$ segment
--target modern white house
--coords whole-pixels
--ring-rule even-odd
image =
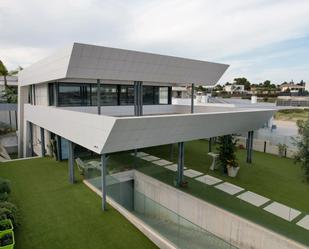
[[[104,165],[106,154],[110,153],[140,149],[153,146],[179,143],[178,182],[182,179],[183,170],[184,142],[193,140],[243,132],[248,132],[248,160],[251,162],[252,132],[261,127],[273,114],[275,110],[263,108],[259,109],[251,108],[195,106],[192,98],[191,105],[172,105],[171,100],[172,87],[186,86],[203,85],[215,85],[227,69],[229,65],[148,53],[83,44],[75,43],[74,44],[30,66],[19,73],[19,101],[18,105],[19,123],[19,157],[27,157],[35,155],[43,156],[50,153],[51,141],[56,141],[58,159],[69,159],[69,180],[74,183],[74,144],[78,145],[100,155],[102,159],[102,185],[105,181]],[[105,198],[103,198],[103,209],[105,206]]]

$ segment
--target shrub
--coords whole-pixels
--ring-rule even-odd
[[[294,156],[294,158],[295,162],[297,162],[301,164],[304,171],[305,177],[308,183],[309,183],[309,119],[305,120],[307,121],[301,121],[297,122],[298,127],[299,137],[294,142],[298,149]]]
[[[283,144],[280,144],[279,142],[278,147],[278,153],[280,154],[277,154],[281,157],[285,157],[285,154],[287,149],[287,145]]]
[[[0,220],[6,219],[10,219],[15,227],[17,227],[18,226],[19,214],[18,208],[12,203],[10,202],[4,201],[6,202],[0,202]]]
[[[10,185],[10,181],[6,180],[7,179],[0,178],[0,201],[6,201],[8,199],[8,195],[11,191]]]
[[[224,170],[224,173],[227,173],[227,166],[236,167],[238,167],[238,164],[235,153],[236,151],[236,144],[237,142],[232,135],[227,135],[219,137],[218,143],[219,145],[219,157],[218,157],[220,165],[221,165]]]

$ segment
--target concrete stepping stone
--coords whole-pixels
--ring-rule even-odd
[[[244,189],[240,187],[230,183],[226,182],[223,183],[215,186],[215,188],[216,188],[231,195],[233,195],[240,192],[244,190]]]
[[[149,154],[144,152],[137,152],[137,157],[141,158],[142,157],[149,156]],[[131,153],[132,156],[136,156],[135,155],[134,151],[133,153]]]
[[[170,170],[176,172],[177,170],[178,165],[177,164],[173,164],[171,165],[165,166],[165,168]],[[187,169],[185,166],[184,169]]]
[[[236,197],[251,204],[255,206],[259,207],[266,203],[267,202],[271,200],[267,198],[263,196],[262,196],[250,191],[248,191],[246,192],[241,194]]]
[[[148,161],[154,161],[159,160],[161,159],[155,156],[149,155],[150,156],[141,157],[141,159]]]
[[[212,185],[216,184],[220,182],[221,182],[223,181],[215,177],[209,175],[205,175],[203,176],[197,177],[196,180],[206,184],[208,185]]]
[[[184,173],[185,176],[192,178],[202,175],[204,174],[200,172],[195,170],[189,169],[187,170],[185,170]]]
[[[172,164],[172,162],[162,159],[160,160],[154,161],[153,163],[160,166],[165,166],[171,164]]]
[[[297,225],[302,227],[306,229],[307,230],[309,230],[309,215],[307,215],[295,224],[297,224]]]
[[[274,202],[269,205],[263,208],[265,210],[273,214],[286,220],[291,221],[301,214],[301,212],[295,209],[291,208],[290,207],[277,202]]]

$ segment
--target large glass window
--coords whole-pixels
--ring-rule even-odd
[[[49,105],[55,105],[54,100],[54,83],[49,83],[48,85],[48,89],[49,95],[48,94],[49,98]]]
[[[90,85],[82,84],[74,84],[68,83],[70,84],[59,84],[58,93],[58,105],[61,106],[87,106],[91,105],[90,92]]]
[[[147,105],[151,105],[154,104],[155,100],[155,96],[154,92],[156,87],[152,86],[143,86],[143,104]]]
[[[120,88],[120,105],[133,105],[134,103],[134,86],[124,85],[123,84]]]
[[[110,105],[115,106],[113,105],[118,105],[118,92],[117,85],[101,85],[100,88],[101,95],[100,96],[100,103],[102,106],[106,105]],[[93,84],[91,93],[92,97],[92,105],[97,105],[97,86],[94,86]]]
[[[97,84],[77,83],[57,83],[57,106],[97,106]],[[101,106],[105,106],[110,105],[110,106],[125,105],[134,105],[134,85],[108,85],[102,84],[100,87],[100,102]],[[170,89],[167,87],[151,86],[143,85],[143,105],[170,104],[170,97],[171,99]],[[54,84],[49,84],[49,105],[55,105],[54,100]]]

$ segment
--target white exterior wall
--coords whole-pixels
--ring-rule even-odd
[[[24,121],[24,104],[27,103],[28,99],[28,86],[24,86],[24,87],[19,86],[18,89],[18,155],[19,157],[23,157],[25,155],[24,151],[25,152],[24,144],[28,143],[27,142],[25,139],[27,136],[27,130],[25,129],[26,125]]]
[[[163,206],[178,214],[191,222],[242,249],[305,249],[306,247],[300,244],[280,235],[249,221],[193,196],[143,174],[135,170],[134,184],[135,190],[141,193]],[[160,213],[160,209],[155,215],[163,215],[163,218],[168,219],[169,217],[164,216],[165,214]]]

